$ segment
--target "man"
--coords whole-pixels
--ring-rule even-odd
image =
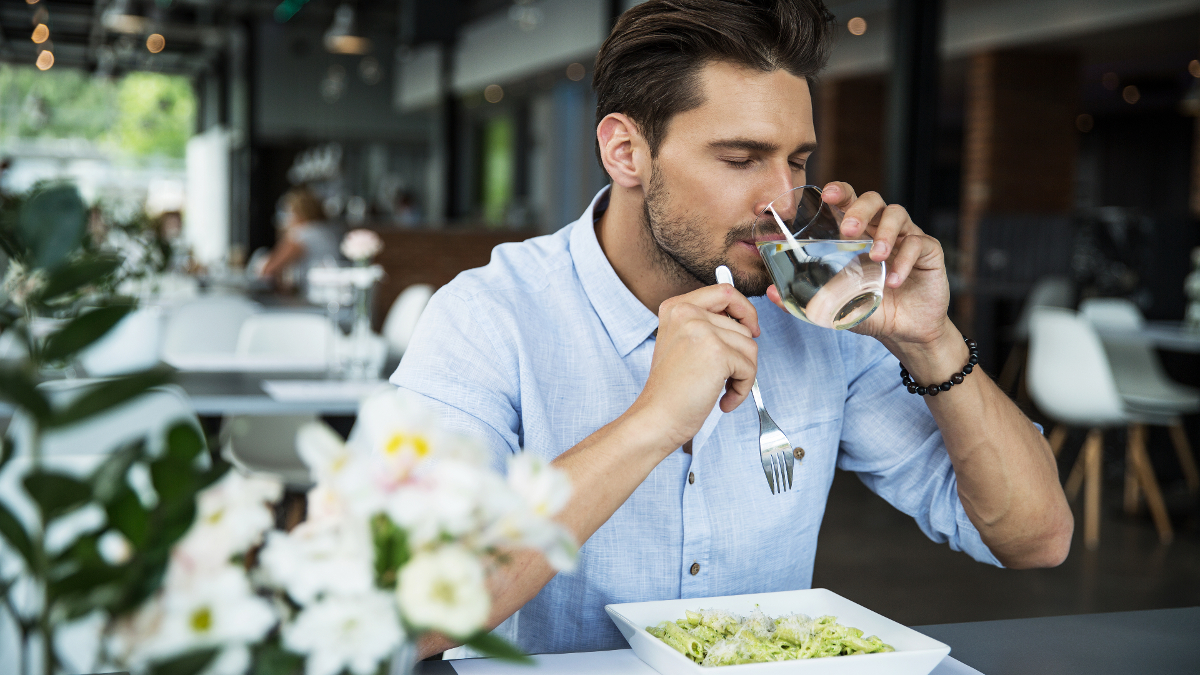
[[[946,314],[949,295],[942,251],[900,208],[838,182],[826,186],[824,200],[845,211],[843,235],[875,239],[871,256],[888,264],[883,304],[854,334],[811,326],[784,313],[750,239],[755,214],[783,191],[805,183],[805,163],[815,146],[808,81],[826,62],[833,26],[820,0],[651,0],[626,12],[598,54],[595,72],[598,154],[612,181],[579,220],[554,234],[496,248],[490,265],[463,274],[435,295],[392,382],[426,396],[455,427],[483,436],[500,462],[510,452],[538,452],[572,477],[576,492],[560,519],[582,542],[578,571],[558,575],[536,554],[519,554],[493,578],[493,627],[519,609],[515,638],[529,652],[585,651],[625,646],[603,611],[605,603],[809,588],[817,534],[835,467],[855,472],[871,489],[914,518],[928,536],[985,562],[1016,567],[1056,566],[1066,557],[1073,526],[1050,450],[1037,430],[979,369],[937,398],[912,395],[902,386],[897,356],[919,384],[942,383],[968,361],[968,347]],[[770,413],[791,442],[807,450],[790,491],[772,496],[758,460],[758,414],[745,400],[756,375]],[[715,266],[731,267],[737,286],[715,285]],[[451,643],[430,639],[423,654],[441,651]]]

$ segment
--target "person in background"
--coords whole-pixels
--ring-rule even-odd
[[[259,272],[259,277],[272,279],[279,288],[288,289],[305,285],[309,268],[325,264],[335,264],[338,259],[339,234],[333,226],[325,222],[323,205],[307,187],[297,187],[288,191],[282,198],[282,235]]]

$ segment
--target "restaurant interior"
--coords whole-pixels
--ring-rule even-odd
[[[4,0],[0,5],[0,216],[5,249],[0,326],[0,423],[8,428],[0,470],[0,506],[23,488],[2,473],[11,448],[42,446],[46,460],[85,454],[85,472],[130,446],[129,428],[164,431],[155,414],[193,419],[209,457],[250,475],[273,475],[282,487],[271,514],[287,531],[313,512],[309,466],[297,449],[297,433],[320,420],[343,440],[354,431],[363,398],[388,386],[432,294],[466,270],[487,264],[494,247],[555,232],[578,217],[610,178],[596,160],[594,60],[616,20],[637,0]],[[1047,435],[1076,522],[1070,554],[1057,568],[1014,570],[983,565],[926,537],[915,522],[842,470],[832,480],[811,583],[950,644],[969,672],[1198,672],[1200,623],[1200,310],[1200,0],[826,0],[838,33],[828,65],[812,86],[818,147],[809,162],[808,183],[842,181],[901,205],[945,250],[955,325],[978,342],[979,365]],[[1020,624],[1035,637],[1027,647],[959,644],[936,626],[1106,614],[1125,617],[1119,626],[1054,632],[1054,624]],[[105,672],[106,663],[45,656],[15,660],[49,623],[19,620],[20,607],[0,616],[1,672]],[[1058,641],[1088,644],[1085,634],[1146,638],[1148,651],[1176,654],[1144,669],[1096,647],[1066,662],[1044,656]],[[7,596],[21,574],[12,531],[31,519],[0,514],[0,595]],[[1186,627],[1157,637],[1127,632],[1145,611],[1183,610],[1166,616]],[[29,261],[50,255],[83,278],[39,277]],[[29,259],[15,255],[10,230],[33,242]],[[58,283],[70,284],[70,302],[43,298]],[[70,332],[104,324],[97,339]],[[97,380],[131,386],[88,389]],[[451,672],[420,663],[412,672]],[[119,403],[93,402],[100,389]]]

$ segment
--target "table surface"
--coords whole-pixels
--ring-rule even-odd
[[[1157,348],[1169,351],[1190,352],[1200,352],[1200,332],[1190,330],[1185,328],[1181,322],[1175,321],[1152,321],[1135,330],[1125,329],[1116,329],[1099,327],[1098,331],[1105,339],[1114,340],[1130,339],[1150,342]]]
[[[1152,673],[1156,675],[1200,674],[1200,607],[921,626],[914,629],[951,646],[951,656],[986,675],[1091,675]],[[429,661],[417,664],[415,675],[456,675],[450,661]]]
[[[174,380],[186,392],[197,414],[201,416],[240,415],[288,415],[305,414],[334,415],[357,415],[359,401],[352,399],[312,400],[276,400],[262,389],[262,382],[266,380],[307,380],[320,379],[320,374],[308,373],[267,373],[179,372]]]

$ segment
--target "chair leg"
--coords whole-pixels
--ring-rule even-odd
[[[1067,426],[1063,424],[1059,424],[1054,427],[1049,435],[1048,442],[1052,451],[1053,455],[1057,458],[1066,439],[1068,434]]]
[[[1134,515],[1138,512],[1141,498],[1134,454],[1135,439],[1139,433],[1144,433],[1144,427],[1136,423],[1132,423],[1128,426],[1127,435],[1126,463],[1125,472],[1124,495],[1124,512],[1129,515]]]
[[[1011,350],[1001,370],[997,383],[1000,389],[1009,395],[1016,396],[1016,386],[1019,377],[1026,364],[1028,342],[1018,342]]]
[[[1099,547],[1100,521],[1102,433],[1099,429],[1093,429],[1089,434],[1085,443],[1082,454],[1085,462],[1085,472],[1084,481],[1085,485],[1084,518],[1085,545],[1090,550],[1095,550]]]
[[[1169,427],[1171,438],[1185,476],[1186,483],[1190,493],[1195,494],[1200,490],[1200,474],[1180,418],[1176,418]]]
[[[1129,450],[1134,463],[1141,489],[1145,494],[1146,502],[1162,543],[1167,544],[1173,540],[1173,531],[1161,493],[1146,451],[1145,442],[1145,426],[1135,425],[1137,433],[1131,435]]]
[[[1088,447],[1092,440],[1092,434],[1098,430],[1092,430],[1087,437],[1074,464],[1065,484],[1064,491],[1068,501],[1073,502],[1078,496],[1079,491],[1083,484],[1086,464]]]

